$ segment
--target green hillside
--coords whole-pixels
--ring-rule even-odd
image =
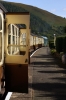
[[[53,34],[56,34],[56,36],[61,35],[65,35],[64,28],[66,25],[66,19],[59,16],[57,16],[49,12],[38,8],[33,6],[23,4],[19,3],[9,2],[4,1],[0,1],[1,4],[2,2],[3,6],[8,10],[6,11],[13,12],[27,12],[25,11],[30,12],[30,24],[32,33],[36,34],[40,35],[39,34],[44,36],[48,36],[49,39],[53,38]]]

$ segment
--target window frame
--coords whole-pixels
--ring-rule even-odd
[[[0,67],[4,62],[4,18],[3,13],[0,8],[0,13],[2,21],[2,29],[0,30],[0,34],[2,34],[2,57],[0,61]]]
[[[11,41],[10,39],[11,43],[10,45],[8,42],[8,46],[9,48],[9,44],[11,48],[10,50],[10,54],[8,50],[6,51],[8,51],[8,55],[13,55],[19,52],[19,46],[18,48],[19,42],[19,28],[14,24],[8,24],[10,25],[10,29],[11,29],[10,33],[8,33],[8,37],[10,35],[11,37]],[[14,36],[14,40],[13,42],[13,38]],[[14,48],[14,53],[13,51]],[[8,39],[9,39],[10,38],[8,38]]]

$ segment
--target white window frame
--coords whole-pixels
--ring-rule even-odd
[[[10,24],[10,29],[11,29],[10,33],[8,33],[8,36],[10,35],[11,37],[10,43],[12,43],[10,45],[15,45],[15,46],[11,46],[10,53],[8,52],[8,55],[13,55],[13,54],[16,54],[17,52],[19,52],[19,47],[17,45],[19,45],[19,28],[15,25],[14,24]],[[13,34],[13,27],[14,27],[14,34]],[[14,42],[13,42],[13,36],[14,36]],[[14,49],[14,52],[13,52],[13,49]],[[8,46],[9,46],[9,43]],[[12,26],[14,26],[12,27]],[[16,33],[17,32],[17,33]]]
[[[3,64],[4,60],[4,20],[3,13],[0,9],[0,13],[2,21],[2,29],[0,31],[0,35],[2,32],[2,58],[0,62],[0,66]]]

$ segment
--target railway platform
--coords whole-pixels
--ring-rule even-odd
[[[31,58],[31,62],[29,66],[29,76],[28,74],[29,80],[29,85],[28,83],[29,90],[28,94],[24,93],[12,93],[11,98],[10,96],[10,100],[66,100],[66,69],[63,67],[58,66],[55,59],[54,59],[50,53],[50,51],[49,47],[43,47],[36,51],[33,56]]]

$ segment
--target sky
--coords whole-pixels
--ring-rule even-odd
[[[35,6],[42,9],[52,13],[58,16],[65,17],[66,19],[66,0],[2,0],[5,1],[14,2],[21,3],[29,5]]]

